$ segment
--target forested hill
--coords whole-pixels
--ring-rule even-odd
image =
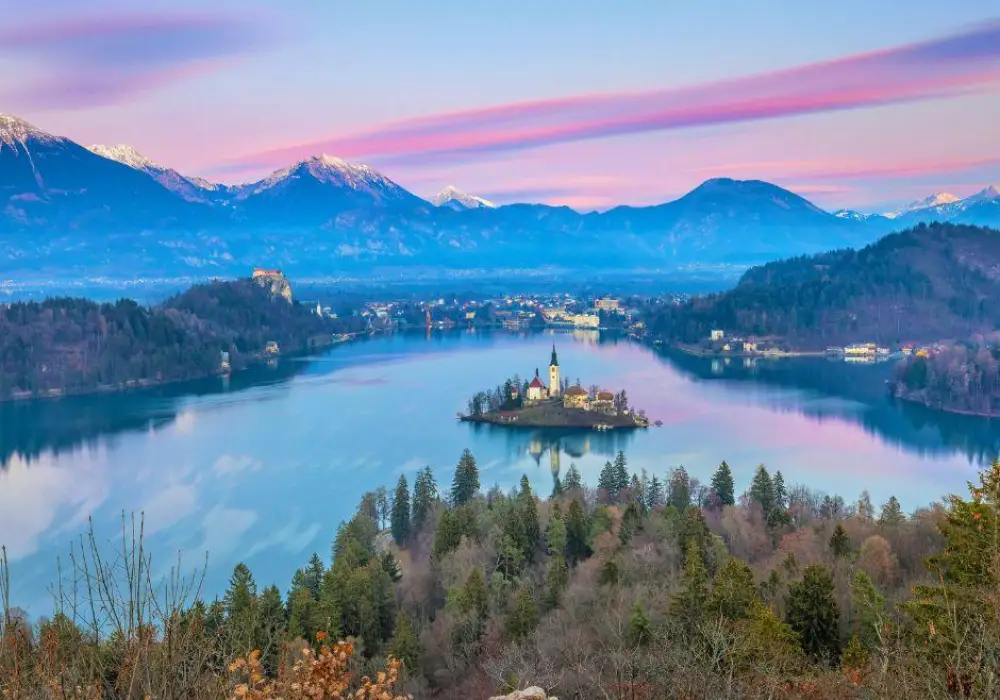
[[[301,350],[311,343],[329,341],[331,334],[347,330],[346,321],[320,318],[302,305],[285,301],[247,279],[198,285],[156,307],[144,307],[130,300],[99,304],[85,299],[59,298],[0,306],[0,400],[20,396],[108,389],[200,377],[219,371],[222,351],[229,352],[233,369],[244,367],[260,355],[268,341],[277,341],[282,352]]]
[[[944,338],[963,338],[973,333],[994,330],[1000,322],[1000,231],[980,227],[945,224],[925,224],[888,236],[860,250],[843,250],[774,262],[748,270],[734,289],[663,309],[650,318],[651,331],[664,339],[692,342],[708,336],[713,328],[732,334],[781,337],[797,347],[818,349],[833,344],[872,340],[885,343],[935,341]]]

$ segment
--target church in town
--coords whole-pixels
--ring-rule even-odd
[[[571,408],[608,413],[612,413],[616,410],[614,394],[604,390],[600,390],[593,394],[579,385],[563,386],[560,377],[560,369],[556,349],[553,344],[550,362],[548,368],[548,381],[547,386],[537,369],[532,380],[528,385],[525,400],[527,404],[535,404],[541,402],[561,402],[565,408]]]

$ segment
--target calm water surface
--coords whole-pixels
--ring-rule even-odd
[[[575,461],[588,483],[595,484],[600,467],[619,449],[626,450],[631,468],[661,475],[680,463],[704,483],[723,458],[732,466],[738,489],[745,488],[757,463],[782,471],[787,481],[854,498],[866,487],[877,504],[896,494],[908,510],[963,489],[981,461],[992,458],[1000,447],[1000,422],[939,414],[889,401],[883,389],[889,366],[852,366],[815,359],[762,362],[753,367],[664,354],[627,341],[601,342],[590,333],[525,336],[453,333],[378,338],[335,348],[321,356],[281,362],[278,366],[149,392],[0,405],[0,538],[11,560],[15,602],[38,614],[51,607],[47,589],[55,576],[55,563],[92,515],[100,536],[111,539],[124,511],[143,511],[154,564],[165,570],[181,552],[186,566],[197,566],[209,551],[206,593],[221,592],[235,562],[246,561],[262,586],[274,582],[285,590],[293,572],[315,550],[326,556],[338,522],[350,516],[362,493],[430,464],[445,488],[461,450],[470,447],[481,465],[483,485],[513,486],[524,473],[542,494],[550,489],[553,469],[565,470]],[[564,377],[628,392],[631,402],[664,424],[642,432],[583,435],[471,426],[454,419],[470,394],[518,372],[523,378],[546,366],[555,340]]]

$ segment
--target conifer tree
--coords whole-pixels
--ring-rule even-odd
[[[410,506],[410,497],[408,485],[405,475],[400,475],[393,497],[390,517],[392,537],[398,546],[403,547],[409,542],[411,521]]]
[[[549,569],[546,578],[546,587],[543,602],[546,610],[550,610],[558,607],[562,593],[568,583],[569,574],[567,565],[564,557],[557,555],[550,560]]]
[[[257,640],[257,588],[253,577],[249,569],[244,563],[240,562],[235,567],[230,579],[230,585],[223,598],[226,620],[225,628],[231,648],[247,653],[255,648]]]
[[[469,449],[465,449],[456,467],[451,492],[452,504],[457,507],[470,502],[475,496],[480,488],[479,471],[474,457]]]
[[[670,605],[671,614],[680,619],[690,633],[701,618],[707,606],[709,593],[707,589],[708,573],[704,565],[702,553],[696,541],[692,538],[685,549],[685,564],[679,592],[673,598]]]
[[[866,572],[860,569],[855,572],[851,585],[852,621],[856,636],[867,651],[874,651],[878,649],[886,624],[885,598],[880,594],[874,583]]]
[[[438,497],[438,488],[430,467],[426,466],[418,474],[415,481],[413,495],[413,503],[411,513],[412,522],[411,533],[419,533],[427,521],[434,504]]]
[[[831,552],[835,557],[839,558],[848,556],[851,552],[851,543],[849,538],[841,523],[838,522],[829,541],[829,545]]]
[[[412,617],[401,609],[397,614],[394,626],[394,632],[388,647],[389,654],[394,658],[400,660],[406,669],[415,669],[419,656],[419,637],[413,623]]]
[[[546,535],[548,553],[553,556],[565,556],[567,545],[567,530],[565,521],[562,516],[561,511],[555,510],[554,511],[548,525]]]
[[[733,478],[731,470],[726,461],[722,461],[713,475],[711,482],[711,487],[715,497],[719,504],[731,506],[735,504],[735,490]]]
[[[553,473],[553,485],[551,494],[549,499],[555,500],[562,496],[563,492],[563,486],[560,478],[558,473]]]
[[[598,489],[600,493],[601,502],[608,504],[612,504],[617,502],[619,490],[617,484],[614,467],[612,463],[608,460],[601,471],[598,481]]]
[[[470,573],[462,590],[461,603],[463,612],[473,612],[479,620],[487,617],[489,601],[483,573],[479,567],[475,567]]]
[[[651,510],[664,506],[665,500],[664,492],[662,484],[657,477],[653,474],[646,489],[646,507]]]
[[[539,620],[539,609],[531,589],[527,584],[522,584],[515,595],[511,611],[506,622],[506,630],[509,636],[515,639],[525,637],[533,631]]]
[[[772,480],[773,506],[776,509],[785,510],[788,506],[787,501],[788,495],[783,476],[779,470],[774,473]]]
[[[667,505],[672,506],[680,512],[684,512],[691,504],[691,485],[690,478],[686,470],[682,465],[675,469],[671,470],[668,481],[667,492]]]
[[[629,488],[630,479],[627,467],[627,461],[624,452],[619,450],[615,458],[614,465],[614,480],[616,488],[616,497]]]
[[[576,490],[581,490],[583,487],[582,479],[579,471],[575,463],[571,463],[565,478],[562,483],[563,490],[570,493]]]
[[[281,644],[286,630],[286,612],[280,591],[274,584],[262,590],[259,600],[259,619],[256,628],[256,641],[255,648],[261,651],[261,661],[266,669],[273,674],[278,671]]]
[[[829,663],[839,657],[839,611],[834,595],[834,583],[829,571],[822,565],[815,564],[805,567],[802,580],[791,583],[786,601],[786,616],[788,624],[798,636],[802,649],[816,660]]]
[[[775,506],[775,502],[774,485],[765,466],[761,463],[758,467],[750,487],[749,494],[751,500],[760,504],[763,513],[766,518],[770,515]]]
[[[892,527],[897,525],[905,521],[905,516],[903,513],[899,502],[895,496],[891,496],[887,503],[883,505],[880,516],[878,521],[880,525]]]
[[[752,571],[746,563],[731,557],[726,562],[719,570],[715,578],[708,609],[713,614],[735,621],[749,618],[754,604],[759,601]]]
[[[569,565],[573,565],[588,558],[592,552],[589,542],[589,525],[585,514],[579,500],[575,499],[570,503],[566,521],[566,554]]]

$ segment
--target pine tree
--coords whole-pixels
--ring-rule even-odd
[[[550,499],[554,501],[559,498],[563,495],[563,486],[558,473],[553,473],[553,485],[551,494]]]
[[[476,495],[480,487],[479,471],[474,457],[469,449],[465,449],[456,467],[451,492],[451,498],[453,506],[461,506],[471,501]]]
[[[478,619],[486,619],[488,612],[488,595],[482,570],[476,566],[470,573],[462,590],[461,599],[461,611],[474,613]]]
[[[400,475],[393,497],[390,520],[392,537],[398,546],[403,547],[408,543],[410,536],[411,519],[410,508],[410,496],[407,481],[405,475]]]
[[[762,463],[757,469],[749,491],[750,498],[761,506],[765,518],[769,516],[775,506],[775,499],[773,483],[765,466]]]
[[[722,461],[713,475],[711,482],[711,487],[715,497],[719,504],[731,506],[735,504],[735,488],[732,473],[730,468],[726,461]]]
[[[249,568],[241,562],[236,565],[230,580],[230,585],[223,598],[226,621],[225,627],[231,648],[243,653],[247,653],[255,648],[257,639],[256,629],[257,615],[257,591],[255,582]]]
[[[636,602],[629,620],[627,632],[628,640],[631,646],[636,647],[647,647],[652,640],[652,627],[649,619],[640,603]]]
[[[419,656],[419,637],[409,614],[401,610],[397,614],[394,627],[394,632],[388,647],[388,652],[392,657],[401,661],[406,669],[415,669]]]
[[[754,604],[759,601],[752,571],[747,564],[735,558],[729,558],[716,575],[708,608],[711,613],[735,621],[749,618]]]
[[[515,595],[511,611],[506,622],[506,631],[513,639],[518,639],[528,635],[533,631],[539,620],[539,609],[531,589],[527,584],[522,584]]]
[[[265,668],[274,675],[278,671],[281,644],[286,628],[286,613],[281,594],[277,586],[272,585],[262,591],[259,601],[259,610],[255,648],[261,651],[261,660]]]
[[[837,558],[846,557],[852,552],[850,538],[849,538],[841,523],[838,522],[829,541],[829,546],[832,554]]]
[[[412,522],[411,533],[417,533],[421,531],[428,519],[434,504],[438,497],[438,488],[430,467],[426,466],[418,474],[415,481],[411,514]]]
[[[707,589],[708,573],[704,565],[702,553],[696,541],[692,539],[687,545],[685,553],[685,565],[681,580],[681,588],[671,601],[670,613],[680,619],[690,633],[701,618],[707,606],[709,593]]]
[[[646,490],[646,505],[648,509],[652,510],[663,506],[665,502],[664,490],[662,484],[657,477],[653,475]]]
[[[618,496],[618,487],[613,464],[608,460],[601,471],[598,481],[598,489],[600,493],[600,499],[602,503],[611,504],[617,502]]]
[[[684,512],[691,504],[691,485],[690,478],[686,470],[683,466],[679,467],[671,471],[668,481],[667,492],[667,505],[672,506],[680,512]]]
[[[787,501],[788,495],[783,476],[779,470],[775,472],[772,481],[772,488],[774,501],[773,506],[776,509],[785,510],[787,507]]]
[[[629,488],[630,479],[627,467],[627,461],[624,452],[620,450],[615,457],[614,466],[614,480],[616,488],[616,497]]]
[[[543,602],[546,610],[551,610],[558,607],[562,593],[568,583],[569,574],[567,565],[565,559],[561,556],[557,555],[552,557],[546,579],[546,588]]]
[[[839,611],[834,595],[834,582],[829,572],[824,566],[815,564],[805,567],[802,580],[790,584],[786,604],[786,618],[790,627],[798,636],[802,650],[815,659],[824,662],[831,662],[839,657]]]
[[[570,566],[586,559],[593,553],[589,543],[589,525],[579,500],[575,499],[570,503],[566,521],[566,555]]]
[[[565,521],[562,517],[561,512],[554,512],[549,522],[546,534],[548,553],[553,556],[565,556],[567,545],[567,530]]]
[[[898,525],[906,520],[899,502],[895,496],[891,496],[887,503],[883,505],[880,516],[878,521],[880,525],[890,527]]]
[[[582,490],[583,485],[580,473],[575,463],[571,463],[564,480],[562,484],[564,491],[571,493],[575,490]]]
[[[874,651],[879,648],[882,633],[886,628],[885,598],[881,595],[868,574],[860,569],[855,572],[851,585],[852,619],[855,630],[855,635],[859,638],[862,645],[867,651]]]

